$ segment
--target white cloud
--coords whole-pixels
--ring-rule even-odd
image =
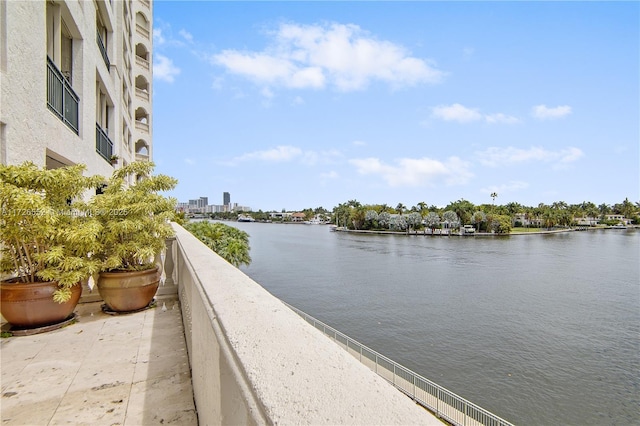
[[[261,91],[262,96],[263,96],[268,99],[270,99],[274,97],[274,93],[268,88],[263,88]]]
[[[159,28],[154,28],[153,33],[153,41],[155,46],[157,47],[165,43],[165,38],[163,37],[162,30]]]
[[[500,113],[485,115],[485,122],[492,124],[516,124],[522,122],[518,118]]]
[[[332,171],[324,173],[321,173],[320,176],[323,179],[336,179],[340,176],[339,175],[336,171]]]
[[[456,157],[451,157],[444,162],[425,157],[416,159],[410,158],[404,158],[396,160],[394,165],[387,164],[376,158],[353,159],[349,161],[361,175],[379,175],[392,187],[407,186],[411,187],[420,186],[433,186],[437,180],[443,180],[447,185],[464,184],[474,175],[469,171],[470,164]]]
[[[317,151],[305,151],[301,159],[301,162],[306,165],[312,166],[320,163],[323,164],[330,164],[335,163],[338,159],[342,157],[342,153],[340,151],[333,149],[333,150],[315,152]]]
[[[507,183],[500,185],[494,185],[483,188],[479,191],[482,193],[489,194],[496,193],[499,195],[512,192],[516,192],[525,189],[529,187],[529,184],[527,182],[519,181],[511,181]]]
[[[255,160],[271,162],[281,162],[290,161],[296,157],[300,156],[302,153],[302,149],[292,146],[276,146],[278,147],[267,150],[256,151],[244,154],[234,159],[234,163],[244,161]]]
[[[193,43],[193,37],[190,33],[183,29],[182,28],[179,32],[179,35],[183,37],[187,42],[192,43]]]
[[[225,50],[220,54],[214,56],[217,63],[226,67],[233,72],[239,74],[244,75],[258,82],[270,84],[289,78],[292,73],[292,66],[287,60],[276,58],[266,54],[246,53],[246,54],[231,50]]]
[[[154,58],[153,69],[153,77],[170,83],[174,81],[175,76],[179,75],[181,71],[178,67],[174,66],[172,60],[160,54],[156,54]]]
[[[552,119],[556,119],[564,117],[572,113],[572,109],[569,105],[565,105],[554,107],[548,107],[545,105],[537,105],[532,108],[532,116],[538,119],[543,120]]]
[[[511,165],[521,163],[534,161],[554,164],[554,167],[559,167],[576,161],[584,155],[583,151],[578,148],[571,147],[555,151],[548,150],[541,147],[532,147],[528,149],[523,149],[512,147],[501,148],[497,147],[490,147],[483,151],[476,152],[477,157],[482,165],[493,167],[504,165]]]
[[[272,44],[262,52],[244,52],[230,49],[213,56],[212,63],[223,66],[231,73],[243,76],[261,84],[269,84],[289,88],[307,88],[318,89],[330,86],[344,92],[364,89],[373,81],[383,81],[395,87],[411,86],[423,83],[438,83],[444,74],[430,65],[427,61],[414,57],[403,47],[388,41],[375,39],[357,25],[334,24],[312,25],[283,24],[276,30],[268,34],[272,37]]]
[[[432,108],[432,115],[437,118],[447,121],[456,121],[461,123],[465,123],[482,119],[482,115],[477,110],[468,108],[460,104],[456,103],[449,106],[440,106]]]
[[[241,162],[250,161],[277,162],[288,162],[296,160],[305,165],[310,166],[318,164],[331,164],[336,162],[343,154],[337,150],[319,151],[304,151],[298,147],[287,145],[282,145],[266,150],[262,150],[250,152],[234,158],[225,165],[234,166]]]
[[[483,114],[476,109],[466,107],[458,103],[455,103],[451,105],[442,105],[432,108],[432,117],[446,121],[455,121],[461,123],[468,123],[483,120],[490,124],[515,124],[521,122],[518,118],[501,113],[487,114]]]

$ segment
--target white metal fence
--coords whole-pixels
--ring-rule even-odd
[[[348,352],[407,395],[439,417],[454,425],[467,426],[483,425],[490,426],[513,426],[511,423],[501,418],[408,369],[351,338],[285,302],[284,303],[309,323],[329,337]]]

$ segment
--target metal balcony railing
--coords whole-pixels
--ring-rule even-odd
[[[103,58],[104,61],[107,67],[108,71],[110,67],[110,62],[105,45],[99,31],[97,31],[96,34],[96,41]]]
[[[110,139],[106,132],[102,129],[100,125],[96,123],[96,151],[106,160],[110,162],[113,154],[113,143]]]
[[[51,59],[47,56],[47,107],[56,115],[70,128],[77,134],[79,134],[79,128],[78,126],[79,120],[78,116],[79,112],[79,98],[71,86],[69,82]]]
[[[282,302],[299,315],[306,321],[331,339],[357,359],[415,401],[432,412],[437,416],[456,426],[513,426],[511,423],[406,368],[398,363],[386,357],[287,303]]]

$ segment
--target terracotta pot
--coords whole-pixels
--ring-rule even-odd
[[[52,295],[58,288],[57,282],[19,283],[4,280],[0,284],[0,310],[5,319],[14,326],[25,328],[34,328],[61,322],[70,317],[79,301],[82,291],[82,286],[78,284],[71,288],[72,294],[70,301],[62,303],[55,302]]]
[[[111,310],[119,312],[125,312],[138,310],[146,307],[152,300],[158,288],[161,275],[157,266],[153,269],[138,271],[126,271],[100,272],[97,285],[100,294],[104,301]]]

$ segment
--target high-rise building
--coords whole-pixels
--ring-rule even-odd
[[[230,205],[231,201],[230,197],[230,193],[228,192],[223,192],[223,205],[227,206]]]
[[[137,160],[152,160],[152,143],[152,0],[96,0],[92,1],[62,0],[34,1],[1,1],[0,7],[0,162],[4,164],[19,164],[27,160],[51,168],[80,163],[87,164],[89,174],[111,175],[113,169]]]

